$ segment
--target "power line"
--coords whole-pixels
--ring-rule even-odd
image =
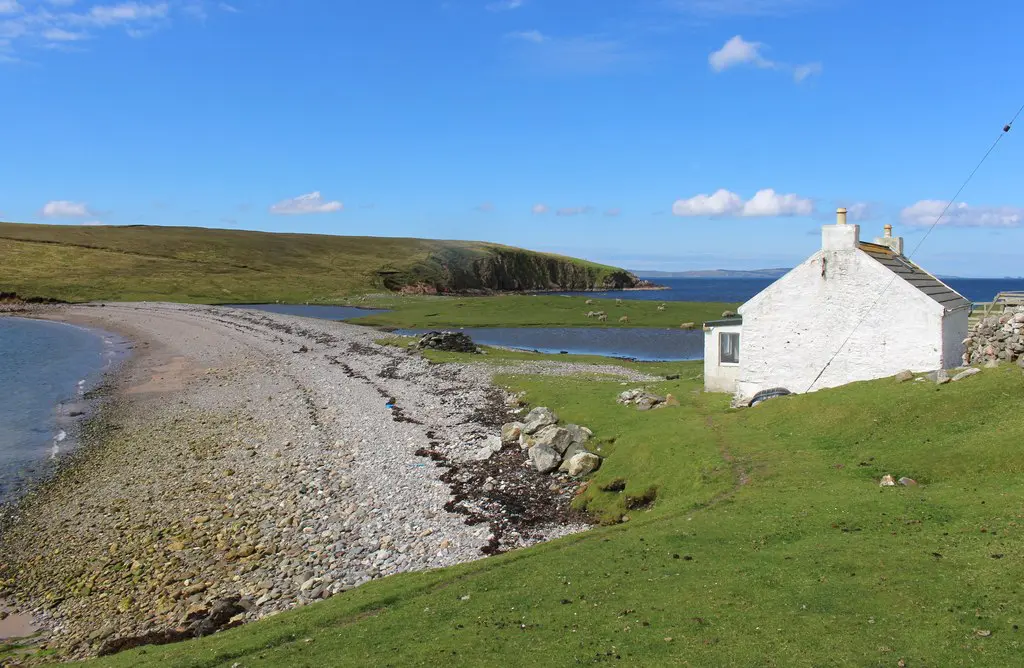
[[[994,141],[970,173],[927,230],[910,254],[904,256],[909,259],[917,252],[957,199],[996,148],[1005,135],[1011,130],[1013,124],[1024,111],[1024,104],[1022,104],[1010,121],[1002,129]],[[810,391],[846,346],[881,298],[899,277],[894,274],[889,282],[878,294],[872,303],[865,311],[850,333],[809,385],[806,392]]]

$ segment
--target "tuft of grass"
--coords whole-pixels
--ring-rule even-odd
[[[869,382],[768,401],[753,409],[728,409],[727,397],[700,393],[698,379],[656,382],[649,389],[678,396],[681,406],[643,413],[615,403],[621,380],[517,375],[500,379],[511,389],[525,391],[530,404],[552,406],[565,420],[590,426],[606,460],[577,502],[611,524],[556,541],[448,569],[386,578],[317,604],[183,645],[136,650],[95,662],[102,666],[185,666],[424,665],[478,666],[516,664],[559,665],[618,662],[624,665],[898,665],[1016,665],[1020,663],[1024,567],[1024,413],[1020,412],[1024,373],[1008,365],[955,384]],[[879,488],[878,481],[885,473],[917,479],[919,487]],[[654,504],[628,510],[627,497],[643,498],[656,488]]]

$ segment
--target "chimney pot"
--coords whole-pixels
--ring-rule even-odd
[[[893,229],[891,224],[886,224],[884,227],[884,237],[887,238],[891,238],[892,236],[892,229]]]
[[[847,222],[847,208],[837,208],[837,225],[845,225]]]

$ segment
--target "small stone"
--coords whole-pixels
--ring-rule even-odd
[[[993,634],[991,630],[982,630],[980,629],[976,631],[976,635],[979,637],[989,637]]]
[[[973,367],[971,367],[953,376],[952,381],[955,382],[962,380],[981,373],[980,369]]]
[[[667,394],[663,406],[680,406],[679,400],[671,394]]]
[[[998,368],[999,364],[998,360],[992,360],[988,360],[985,364],[985,368],[989,368],[990,369],[994,368]],[[953,379],[956,380],[956,378]]]
[[[503,444],[510,445],[518,442],[524,425],[520,422],[511,422],[502,426],[501,431],[501,440]]]
[[[943,384],[948,384],[951,380],[948,373],[945,369],[941,369],[936,372],[935,380],[936,384],[942,385]]]
[[[913,371],[905,370],[898,373],[895,377],[896,382],[901,383],[911,381],[914,377]]]
[[[904,486],[918,486],[918,483],[913,479],[906,477],[901,477],[898,481],[899,485]]]
[[[883,487],[896,486],[896,481],[891,474],[887,474],[880,480],[880,486]]]

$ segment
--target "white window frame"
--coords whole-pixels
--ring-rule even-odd
[[[740,366],[740,332],[728,332],[724,331],[719,333],[718,348],[719,366],[730,367]],[[724,343],[727,337],[735,337],[735,362],[727,361],[724,360],[724,354],[725,348]]]

